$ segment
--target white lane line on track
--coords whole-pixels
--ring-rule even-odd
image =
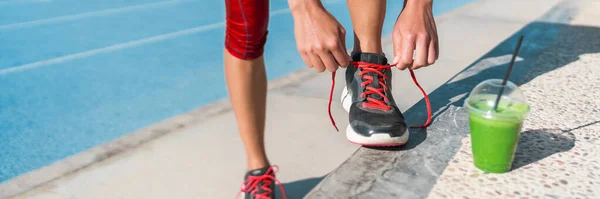
[[[11,4],[24,3],[43,3],[50,2],[50,0],[8,0],[6,1],[0,1],[0,6],[11,5]]]
[[[0,69],[0,76],[6,75],[17,72],[20,72],[37,68],[51,65],[92,56],[98,54],[110,52],[139,46],[160,41],[197,33],[220,28],[225,26],[225,22],[218,22],[220,23],[215,23],[178,31],[141,39],[109,46],[81,52],[45,60],[35,62],[3,69]],[[289,13],[289,8],[285,8],[270,12],[270,16],[273,17],[282,14]]]
[[[49,18],[17,23],[10,24],[4,25],[0,25],[0,31],[4,30],[29,27],[39,25],[57,23],[74,20],[81,19],[87,17],[99,16],[113,14],[126,12],[138,10],[155,8],[187,2],[192,0],[168,0],[170,1],[157,2],[137,5],[117,8],[88,12],[71,15],[56,17]]]

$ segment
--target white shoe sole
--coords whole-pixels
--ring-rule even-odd
[[[369,146],[398,146],[403,145],[409,140],[409,136],[408,127],[405,131],[400,137],[392,137],[386,133],[382,133],[374,134],[369,137],[364,136],[355,132],[353,128],[348,124],[346,131],[346,137],[350,142],[362,145]],[[352,104],[352,97],[348,90],[346,86],[342,92],[341,98],[341,102],[344,109],[349,113],[350,108]]]

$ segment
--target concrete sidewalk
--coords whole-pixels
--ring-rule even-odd
[[[18,195],[14,198],[171,198],[233,198],[238,191],[245,169],[245,159],[242,145],[238,135],[234,115],[227,100],[214,104],[139,131],[114,142],[83,152],[63,161],[0,184],[0,199]],[[337,133],[331,125],[327,113],[328,94],[331,81],[329,73],[317,74],[308,69],[296,72],[284,78],[271,82],[268,103],[267,126],[267,146],[271,161],[282,168],[277,177],[284,183],[288,198],[303,198],[323,177],[343,163],[359,147],[347,142],[343,132]],[[557,0],[481,0],[436,18],[440,39],[440,60],[433,66],[415,72],[423,88],[430,93],[512,34],[548,11],[560,1]],[[407,72],[394,71],[394,93],[402,110],[407,110],[422,98],[420,91],[415,87]],[[344,129],[347,124],[347,115],[338,102],[343,85],[343,71],[339,71],[336,80],[337,84],[334,97],[333,114],[340,129]],[[409,118],[410,124],[420,124],[426,120],[424,113],[421,117]],[[383,40],[386,53],[392,55],[389,37]],[[440,184],[434,191],[442,193],[447,184]],[[579,16],[598,16],[593,13]]]
[[[428,198],[600,198],[600,133],[600,12],[600,1],[576,1],[578,5],[578,12],[570,23],[553,25],[562,27],[555,41],[535,59],[528,62],[535,69],[524,75],[518,82],[530,101],[532,110],[523,128],[512,171],[506,174],[488,174],[480,171],[474,167],[472,161],[470,137],[463,138],[461,147],[438,179]]]
[[[380,149],[362,148],[324,179],[306,198],[515,198],[598,198],[600,194],[596,189],[600,187],[596,172],[599,167],[597,140],[600,130],[600,102],[599,97],[600,71],[597,66],[600,55],[600,44],[597,38],[600,33],[600,24],[598,20],[599,1],[574,1],[566,0],[558,3],[550,10],[511,35],[454,77],[431,93],[432,108],[436,111],[435,120],[428,129],[411,129],[411,139],[406,147],[384,150]],[[532,106],[531,114],[525,124],[515,159],[513,171],[505,174],[487,174],[473,167],[470,143],[468,117],[463,105],[464,99],[477,84],[487,79],[503,77],[518,38],[521,34],[526,36],[510,80],[521,86]],[[405,112],[408,117],[414,118],[422,113],[423,100]]]

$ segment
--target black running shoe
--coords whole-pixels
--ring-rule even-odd
[[[283,196],[285,199],[285,195],[283,187],[275,177],[275,174],[278,167],[274,165],[275,166],[264,167],[264,168],[248,171],[245,176],[245,180],[242,185],[240,192],[238,194],[238,198],[241,193],[243,193],[244,199],[275,199],[275,183],[279,184]]]
[[[346,133],[348,141],[366,146],[399,146],[403,145],[408,141],[409,133],[403,115],[397,106],[391,93],[392,87],[392,77],[391,66],[387,62],[386,56],[382,54],[364,53],[353,53],[351,64],[346,70],[346,86],[341,96],[342,106],[349,114],[349,123]],[[432,116],[432,112],[428,96],[424,89],[419,84],[413,71],[409,69],[412,80],[422,93],[427,107],[427,120],[422,126],[412,126],[409,128],[426,128],[431,124]],[[329,116],[334,127],[339,131],[336,124],[331,111],[331,107],[335,85],[336,71],[332,72],[332,83],[329,98]]]
[[[407,126],[403,115],[397,106],[391,93],[392,87],[392,73],[385,55],[369,53],[353,53],[352,58],[352,64],[346,70],[346,87],[343,92],[341,97],[342,104],[344,109],[349,112],[349,124],[346,130],[346,135],[349,141],[358,144],[368,146],[398,146],[403,145],[408,141],[409,135]]]

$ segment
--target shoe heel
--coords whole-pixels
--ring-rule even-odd
[[[344,88],[341,95],[341,103],[345,111],[349,113],[349,110],[352,104],[352,97],[350,93],[348,91],[347,87],[344,87]]]

